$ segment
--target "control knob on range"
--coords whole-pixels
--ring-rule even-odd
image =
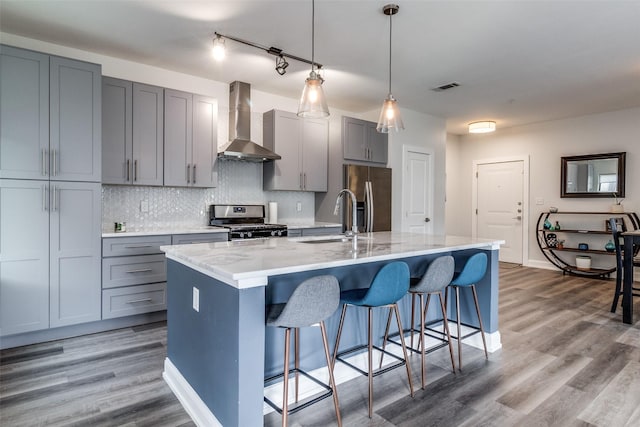
[[[277,230],[277,234],[280,238],[282,236],[282,232],[280,229],[278,232]]]
[[[239,238],[244,238],[244,233],[242,232],[239,233]]]
[[[250,238],[252,237],[252,233],[251,232],[247,232],[247,237]]]
[[[271,231],[270,234],[272,236],[276,236],[276,231]]]

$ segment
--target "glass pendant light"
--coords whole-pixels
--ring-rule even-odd
[[[224,59],[226,55],[225,42],[224,38],[220,35],[216,33],[216,37],[213,39],[213,43],[212,54],[215,60],[219,61]]]
[[[387,133],[391,130],[399,131],[404,130],[404,126],[397,101],[393,96],[391,92],[391,78],[392,62],[391,58],[392,48],[392,16],[399,12],[399,6],[394,4],[389,4],[383,7],[383,13],[389,16],[390,23],[389,50],[389,92],[387,97],[384,101],[376,128],[379,133]]]
[[[311,72],[305,82],[305,86],[301,96],[297,115],[302,117],[315,118],[321,118],[329,116],[329,111],[323,91],[322,84],[324,81],[318,72],[314,60],[314,40],[315,0],[312,0],[312,47]]]

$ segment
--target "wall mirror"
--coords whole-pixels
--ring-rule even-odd
[[[561,198],[608,197],[613,197],[613,192],[619,198],[625,197],[625,165],[626,151],[617,153],[611,153],[561,157]]]

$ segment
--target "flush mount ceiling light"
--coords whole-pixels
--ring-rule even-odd
[[[397,131],[404,130],[404,126],[397,101],[393,96],[391,91],[392,59],[392,16],[398,13],[399,9],[399,6],[394,4],[388,4],[383,7],[383,13],[389,16],[389,88],[387,97],[383,102],[383,104],[377,125],[376,130],[381,133],[387,133],[391,130]]]
[[[225,39],[227,39],[246,45],[262,50],[272,55],[276,56],[276,64],[275,69],[278,74],[283,75],[286,73],[286,69],[289,65],[285,58],[291,59],[313,65],[315,64],[316,69],[319,70],[322,68],[322,64],[317,63],[312,60],[305,59],[298,56],[286,53],[281,49],[274,47],[268,47],[260,45],[256,43],[231,36],[222,34],[215,32],[215,37],[213,40],[213,46],[212,53],[215,60],[221,60],[225,58],[226,52]]]
[[[475,122],[469,123],[468,128],[469,133],[488,133],[496,131],[496,121],[477,121]]]
[[[300,100],[297,115],[302,117],[313,118],[322,118],[330,115],[322,87],[323,79],[317,71],[319,67],[314,62],[315,10],[315,0],[312,0],[312,34],[311,45],[312,51],[311,70],[308,78],[306,79],[304,88]]]

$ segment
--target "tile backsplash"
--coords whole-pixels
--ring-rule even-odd
[[[102,224],[103,232],[113,232],[114,222],[127,222],[127,231],[151,231],[169,228],[190,227],[206,225],[208,218],[208,204],[267,204],[272,201],[278,202],[278,223],[310,223],[314,221],[315,205],[315,197],[313,192],[281,191],[262,191],[262,164],[236,161],[218,161],[218,187],[210,189],[107,185],[102,185]],[[297,212],[298,201],[303,209]],[[148,208],[146,212],[142,211],[143,204]]]

